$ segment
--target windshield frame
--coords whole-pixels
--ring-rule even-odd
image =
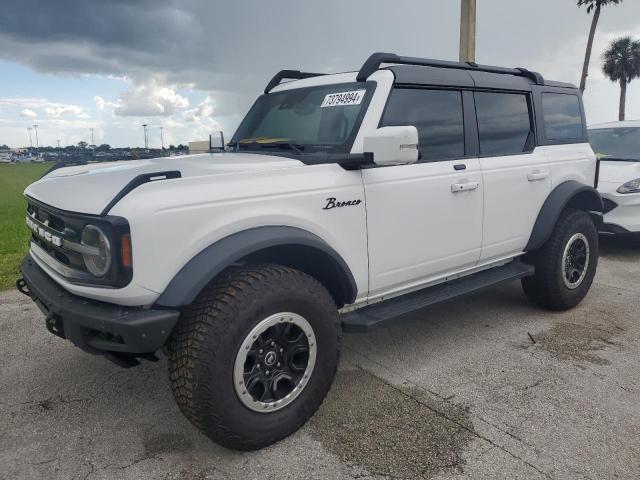
[[[640,150],[628,153],[631,155],[636,155],[638,158],[629,157],[603,152],[597,152],[593,145],[590,136],[589,142],[595,153],[601,161],[620,161],[636,163],[635,162],[640,163]],[[633,130],[640,140],[640,126],[612,126],[605,128],[597,128],[589,129],[588,132],[589,136],[597,132],[607,132],[612,136],[616,130]]]
[[[290,92],[330,87],[342,88],[347,87],[353,87],[353,89],[366,89],[365,95],[360,105],[360,110],[349,135],[342,144],[336,144],[330,148],[321,148],[314,145],[299,144],[293,139],[288,139],[292,144],[303,147],[303,151],[299,155],[293,151],[287,153],[296,158],[303,157],[308,154],[316,154],[320,153],[331,154],[350,154],[353,147],[353,144],[360,130],[363,121],[377,87],[377,82],[373,81],[360,82],[354,81],[352,82],[326,83],[304,87],[290,88],[274,91],[259,96],[255,101],[239,125],[230,141],[227,145],[238,145],[237,141],[244,140],[239,138],[239,134],[250,120],[252,115],[260,106],[260,102],[267,97],[281,94],[284,95]],[[274,144],[273,148],[269,148],[269,143],[265,143],[259,146],[249,143],[240,147],[237,151],[244,152],[267,152],[271,154],[275,152],[283,153],[281,146]]]

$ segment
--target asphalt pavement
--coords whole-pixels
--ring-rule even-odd
[[[528,303],[517,282],[414,313],[372,333],[344,335],[342,363],[333,387],[320,410],[303,429],[282,442],[258,452],[240,453],[222,449],[195,430],[176,408],[168,385],[165,359],[126,370],[84,352],[45,331],[42,315],[29,299],[14,291],[0,292],[0,479],[289,479],[413,478],[640,479],[640,246],[608,242],[604,245],[598,273],[589,296],[579,307],[564,313],[548,313]]]

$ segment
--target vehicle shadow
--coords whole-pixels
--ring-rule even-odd
[[[635,237],[625,236],[600,236],[600,255],[605,258],[619,260],[640,260],[640,236]]]

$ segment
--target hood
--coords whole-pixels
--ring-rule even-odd
[[[618,183],[622,184],[628,181],[640,178],[640,162],[609,161],[603,158],[600,163],[600,172],[599,181],[604,182]]]
[[[268,155],[244,153],[232,153],[212,153],[131,161],[107,162],[61,168],[53,171],[26,188],[24,194],[47,205],[67,211],[100,215],[103,210],[121,191],[126,185],[139,175],[172,171],[179,171],[182,178],[219,175],[242,172],[253,172],[303,166],[302,162],[284,157]],[[165,181],[181,181],[177,179]]]

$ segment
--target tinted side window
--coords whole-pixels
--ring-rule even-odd
[[[542,93],[542,100],[546,137],[550,140],[574,140],[583,138],[583,123],[579,100],[578,96],[569,94]]]
[[[433,161],[464,157],[464,130],[462,96],[461,91],[416,89],[393,89],[381,123],[382,126],[400,126],[413,125],[418,129],[420,156],[422,161]]]
[[[529,149],[530,145],[526,144],[533,139],[533,132],[528,97],[524,94],[499,93],[487,92],[474,92],[479,132],[480,150],[481,155],[504,155],[521,153]]]

